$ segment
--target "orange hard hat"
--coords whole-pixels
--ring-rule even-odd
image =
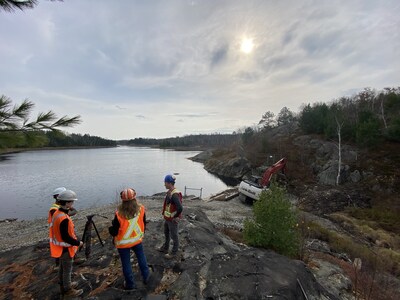
[[[126,189],[125,188],[122,192],[121,190],[120,196],[123,201],[127,201],[136,199],[136,191],[134,189],[130,188]]]

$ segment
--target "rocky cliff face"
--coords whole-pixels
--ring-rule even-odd
[[[339,182],[341,186],[337,187],[336,183],[338,176],[338,149],[336,144],[332,142],[320,140],[310,136],[296,136],[291,140],[293,148],[298,148],[303,161],[303,166],[294,166],[292,161],[289,158],[289,178],[291,169],[308,168],[303,172],[311,172],[315,179],[314,185],[305,185],[300,178],[297,183],[291,185],[291,192],[300,198],[301,206],[304,210],[316,213],[320,215],[337,211],[342,211],[346,206],[359,207],[370,207],[371,200],[361,185],[358,189],[354,184],[368,180],[374,174],[369,170],[356,168],[358,157],[357,150],[348,145],[342,145],[341,154],[341,162]],[[244,156],[233,152],[226,151],[224,155],[220,153],[215,154],[215,151],[208,150],[194,157],[193,160],[203,162],[205,170],[223,177],[233,178],[239,180],[246,178],[250,175],[262,176],[264,172],[273,162],[254,168]],[[281,131],[277,131],[280,135],[276,133],[272,138],[282,135]],[[353,185],[347,189],[345,188],[346,184]]]
[[[142,285],[134,255],[132,256],[138,289],[133,291],[122,291],[123,277],[118,254],[113,245],[107,231],[107,226],[98,226],[99,231],[106,243],[103,248],[94,234],[91,256],[82,264],[73,266],[73,278],[84,291],[83,298],[90,299],[270,299],[337,299],[322,288],[311,273],[302,262],[286,258],[271,251],[252,248],[234,242],[217,231],[202,210],[188,208],[180,225],[181,252],[177,259],[169,260],[156,250],[163,238],[161,221],[149,222],[145,236],[144,245],[149,265],[153,271],[152,279],[147,286]],[[48,242],[41,242],[34,245],[1,253],[0,268],[0,293],[3,299],[59,299],[59,287],[57,283],[57,272],[53,270],[54,260],[49,257]],[[77,256],[83,257],[83,252]]]
[[[315,175],[318,184],[331,186],[335,186],[338,173],[338,149],[336,144],[332,142],[320,140],[309,136],[299,136],[293,139],[293,145],[313,154],[308,158],[306,163],[312,170]],[[256,169],[252,166],[247,158],[243,155],[235,154],[231,152],[226,152],[225,155],[217,155],[211,150],[207,150],[192,158],[192,160],[204,163],[204,168],[208,171],[217,175],[230,178],[241,179],[252,172],[260,176],[269,167],[266,164]],[[361,181],[364,177],[365,179],[373,175],[366,170],[358,170],[353,167],[358,159],[357,151],[348,145],[342,145],[341,154],[340,183],[352,182],[355,183]],[[271,160],[269,163],[272,164]]]
[[[201,162],[204,164],[204,168],[209,172],[225,178],[230,178],[238,180],[242,178],[246,174],[251,171],[251,166],[249,161],[245,157],[237,156],[229,151],[226,155],[216,155],[214,151],[208,150],[197,155],[191,159],[194,161]]]

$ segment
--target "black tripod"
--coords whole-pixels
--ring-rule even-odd
[[[95,230],[100,242],[103,247],[104,245],[104,244],[100,236],[96,226],[92,218],[96,215],[94,214],[92,215],[88,215],[84,230],[82,237],[82,240],[84,244],[85,248],[85,253],[86,259],[90,256],[91,250],[91,249],[92,226]],[[99,215],[100,216],[106,218],[108,218],[107,217]],[[82,247],[80,250],[81,251]]]

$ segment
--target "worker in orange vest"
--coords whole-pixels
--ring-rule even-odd
[[[161,252],[166,253],[165,257],[169,259],[176,257],[179,248],[178,225],[179,220],[182,218],[182,213],[183,209],[182,202],[182,193],[175,188],[176,177],[169,174],[164,177],[164,185],[167,191],[164,201],[163,207],[162,214],[164,218],[164,231],[165,239],[164,243],[158,250]],[[173,241],[173,247],[171,253],[168,253],[170,239],[174,240]]]
[[[52,217],[55,211],[59,209],[60,206],[58,201],[57,198],[59,194],[67,190],[66,189],[65,187],[59,187],[54,190],[52,194],[55,201],[50,208],[48,214],[49,234],[49,239],[50,237],[50,225],[52,221]],[[71,216],[75,215],[77,212],[77,210],[75,208],[71,207],[68,211],[68,215]],[[59,263],[59,258],[55,258],[55,269],[58,269]],[[52,244],[50,241],[50,249],[52,248]]]
[[[59,258],[59,281],[61,292],[64,296],[71,296],[75,297],[81,295],[84,290],[75,288],[78,286],[77,282],[71,282],[72,267],[73,259],[78,248],[83,245],[83,242],[77,239],[75,232],[74,224],[68,213],[77,199],[76,193],[70,190],[65,190],[58,195],[57,199],[60,206],[58,210],[53,213],[52,220],[50,224],[50,237],[51,249],[50,247],[51,257]]]
[[[135,190],[131,188],[127,188],[120,192],[120,197],[122,202],[118,207],[113,220],[109,232],[114,238],[113,242],[119,253],[125,280],[124,290],[131,290],[136,288],[136,287],[130,259],[130,251],[133,250],[137,258],[144,285],[148,283],[151,275],[147,262],[142,242],[145,230],[146,219],[144,206],[138,203],[136,199],[136,194]]]

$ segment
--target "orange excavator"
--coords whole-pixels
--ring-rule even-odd
[[[242,202],[251,203],[258,200],[260,193],[264,190],[268,190],[271,180],[272,176],[281,170],[281,174],[285,175],[286,167],[286,162],[287,162],[286,158],[282,158],[274,164],[267,168],[262,177],[257,177],[253,176],[250,180],[248,179],[244,180],[240,183],[238,191],[239,191],[239,196]]]

